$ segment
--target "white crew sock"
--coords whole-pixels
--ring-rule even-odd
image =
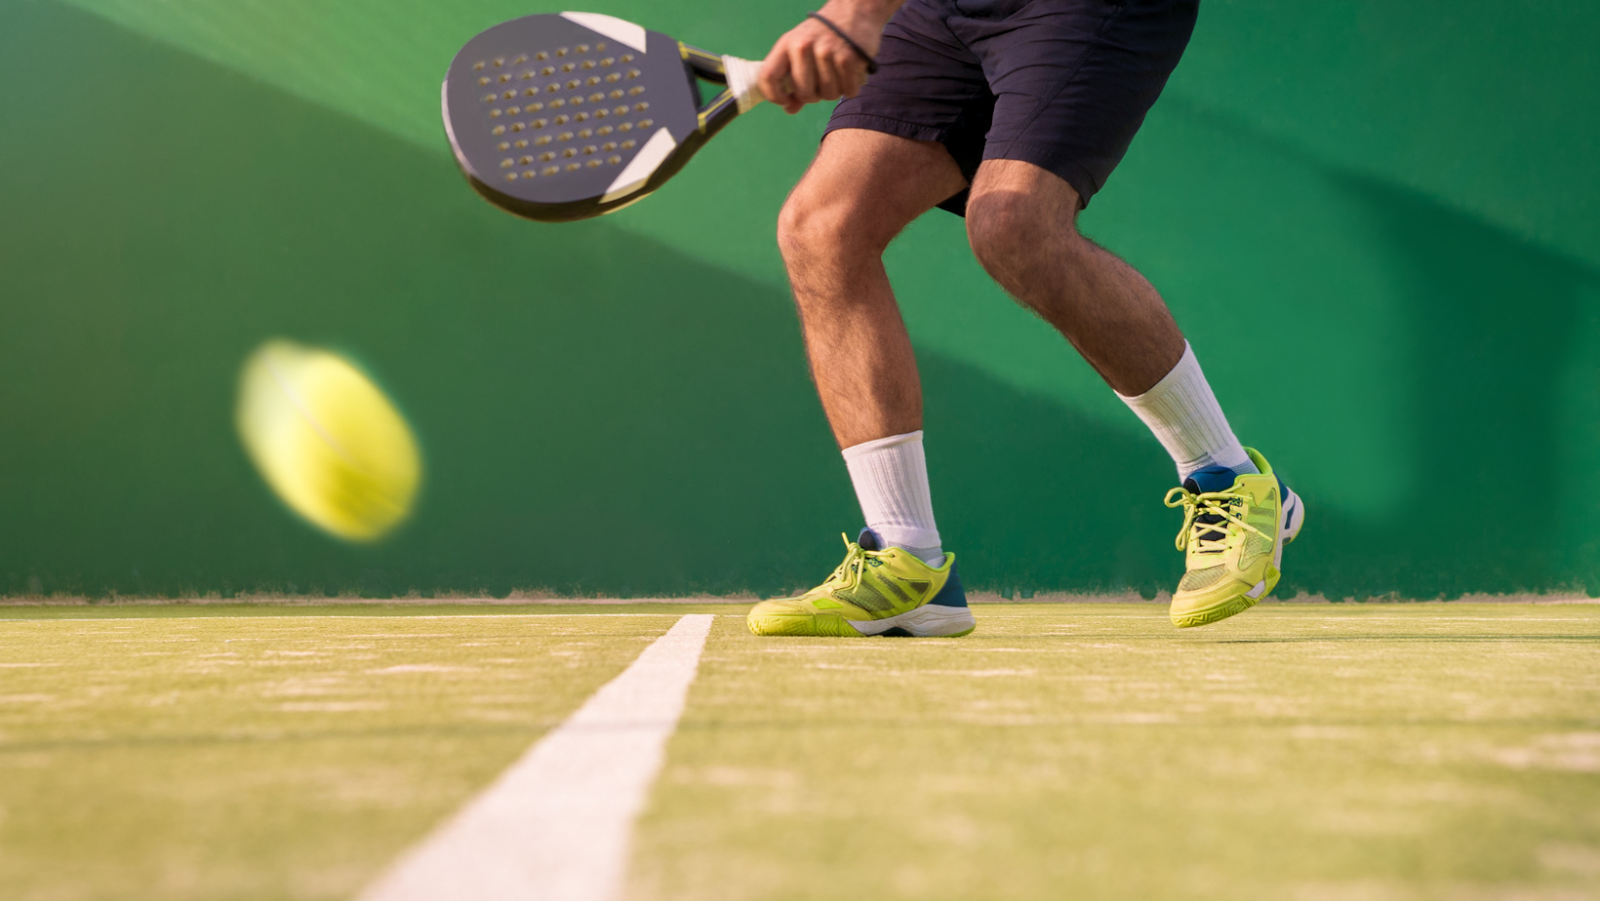
[[[1203,374],[1191,347],[1186,342],[1185,351],[1177,365],[1151,389],[1136,397],[1119,396],[1150,429],[1169,453],[1177,466],[1180,482],[1199,469],[1214,465],[1224,466],[1241,475],[1259,471],[1236,438]]]
[[[934,519],[921,430],[851,446],[842,451],[867,525],[882,538],[886,546],[900,547],[932,566],[942,565],[944,555]]]

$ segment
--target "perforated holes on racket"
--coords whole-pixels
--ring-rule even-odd
[[[634,119],[650,107],[640,96],[647,91],[643,83],[603,90],[619,81],[637,79],[640,73],[635,67],[616,72],[617,58],[604,41],[565,46],[532,48],[516,54],[509,61],[504,55],[477,62],[473,68],[480,76],[480,84],[493,87],[516,82],[528,87],[503,91],[487,90],[482,97],[485,127],[503,153],[528,147],[526,139],[510,143],[500,139],[530,130],[541,131],[551,124],[594,122],[594,126],[580,133],[581,137],[601,137],[650,127],[655,123],[646,118],[636,123]],[[548,165],[555,157],[548,153],[538,156],[508,153],[500,162],[506,182],[578,172],[580,167]],[[587,161],[588,168],[623,167],[637,151],[636,141],[605,142],[605,153]],[[582,110],[552,118],[535,114],[565,108]],[[622,54],[623,63],[634,62],[634,54]],[[548,144],[549,137],[541,137],[535,143]],[[614,70],[603,76],[588,72]],[[517,104],[538,97],[524,106]],[[624,102],[612,107],[601,104]],[[587,77],[573,78],[575,72]]]

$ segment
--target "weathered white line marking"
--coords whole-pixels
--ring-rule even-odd
[[[619,676],[601,688],[569,719],[534,745],[521,759],[361,895],[361,901],[503,901],[526,898],[547,901],[607,901],[619,895],[626,870],[633,826],[663,761],[665,743],[677,727],[714,615],[686,614]]]

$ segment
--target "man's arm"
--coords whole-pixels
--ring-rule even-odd
[[[822,23],[808,18],[781,37],[766,57],[760,70],[759,85],[766,98],[793,114],[809,103],[855,96],[866,79],[867,63],[850,45]],[[838,27],[869,55],[877,55],[883,28],[904,0],[830,0],[817,12]]]

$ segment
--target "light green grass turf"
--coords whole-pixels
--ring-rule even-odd
[[[645,899],[914,898],[1532,898],[1600,898],[1600,606],[1424,605],[1265,607],[1206,630],[1173,631],[1159,605],[982,607],[978,634],[958,641],[754,639],[736,615],[718,617],[681,727],[638,837],[629,896]],[[0,899],[345,898],[621,669],[685,609],[652,606],[644,615],[496,615],[499,610],[356,609],[354,617],[278,608],[217,617],[213,608],[111,608],[90,619],[62,619],[42,608],[0,610]]]
[[[638,614],[680,616],[687,613],[740,614],[750,605],[729,602],[691,603],[644,602],[640,603],[590,602],[517,604],[500,602],[488,603],[415,602],[305,603],[275,599],[258,603],[180,602],[30,603],[26,602],[0,603],[0,622],[14,620],[137,618],[277,617],[334,616],[367,617],[554,615],[587,614]]]
[[[349,897],[392,857],[494,776],[668,628],[677,616],[324,616],[262,607],[263,617],[192,616],[192,606],[181,617],[151,618],[152,607],[104,611],[133,618],[0,621],[0,897],[9,901],[56,899],[284,899]]]
[[[968,639],[938,641],[748,640],[737,621],[719,620],[652,808],[644,820],[633,885],[639,899],[1118,898],[1335,899],[1600,897],[1600,607],[1431,605],[1368,607],[1264,607],[1206,629],[1177,632],[1159,607],[1009,607],[980,609],[980,630]]]

